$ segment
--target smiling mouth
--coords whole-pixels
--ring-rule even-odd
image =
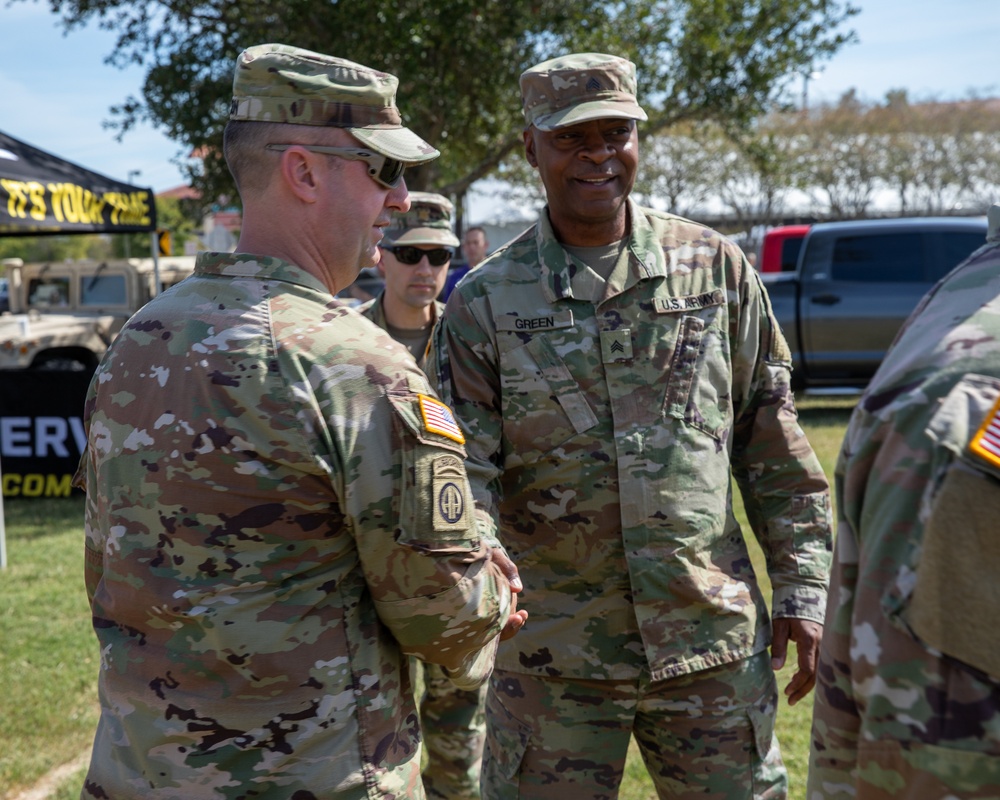
[[[575,180],[585,184],[595,186],[603,186],[613,181],[617,177],[613,175],[605,175],[607,176],[587,177],[580,177]]]

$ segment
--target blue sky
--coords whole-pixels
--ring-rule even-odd
[[[179,168],[171,163],[181,148],[149,125],[138,126],[117,143],[114,132],[102,128],[111,106],[139,93],[143,73],[140,67],[121,71],[103,63],[114,43],[114,36],[93,26],[64,35],[55,15],[38,2],[20,2],[0,6],[0,130],[90,169],[124,181],[131,171],[141,171],[133,182],[161,192],[184,182]],[[855,0],[862,10],[852,23],[861,41],[845,48],[808,82],[808,102],[833,101],[850,88],[856,88],[863,99],[879,100],[891,89],[907,89],[913,99],[957,99],[974,93],[1000,96],[1000,0]],[[801,99],[802,80],[797,78],[790,90]]]

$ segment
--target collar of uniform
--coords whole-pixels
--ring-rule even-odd
[[[199,252],[196,258],[195,272],[200,274],[275,280],[300,285],[319,292],[330,293],[325,285],[317,278],[300,267],[276,257],[242,253]]]
[[[547,207],[541,213],[536,230],[536,240],[541,281],[548,302],[575,297],[572,288],[572,279],[577,269],[576,263],[557,239],[548,216]],[[629,264],[630,272],[625,288],[641,280],[666,274],[666,264],[662,248],[651,225],[640,206],[629,197],[627,204],[631,224],[627,248],[630,254]]]
[[[376,297],[356,307],[357,311],[370,319],[383,330],[387,329],[387,321],[384,308],[385,289],[383,288]],[[432,308],[432,316],[431,327],[433,327],[441,317],[444,309],[444,304],[438,300],[434,300]]]

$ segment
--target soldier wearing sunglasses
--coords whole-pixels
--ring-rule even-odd
[[[101,714],[82,798],[171,797],[199,800],[222,797],[313,798],[401,797],[422,800],[420,726],[410,677],[409,656],[430,660],[465,687],[486,680],[500,635],[514,635],[526,616],[516,609],[516,574],[473,508],[462,433],[411,358],[387,335],[334,296],[380,258],[378,246],[394,214],[411,209],[402,168],[435,158],[437,151],[404,126],[395,103],[396,78],[356,63],[280,44],[252,46],[237,61],[223,152],[243,200],[243,227],[234,253],[199,253],[194,274],[144,307],[117,337],[93,380],[84,417],[89,441],[77,483],[87,489],[86,585],[101,656]]]
[[[408,348],[420,367],[424,365],[432,330],[444,307],[437,299],[445,284],[451,259],[459,241],[451,229],[452,203],[440,194],[420,192],[410,192],[411,206],[407,213],[394,213],[389,231],[380,248],[381,258],[377,267],[385,282],[384,290],[375,298],[359,307],[359,311],[389,333],[396,340]]]
[[[357,309],[409,350],[420,367],[424,366],[434,326],[443,310],[443,304],[437,300],[446,280],[452,255],[459,242],[451,227],[453,205],[446,197],[434,193],[410,192],[411,206],[407,213],[395,213],[381,249],[382,257],[377,267],[385,280],[384,291]],[[485,684],[476,690],[457,687],[439,666],[425,663],[422,667],[424,693],[418,701],[427,759],[423,774],[424,788],[429,798],[474,798],[479,796],[479,780],[485,737]]]

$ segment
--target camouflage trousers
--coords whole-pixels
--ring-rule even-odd
[[[491,676],[486,703],[487,739],[483,765],[482,791],[484,800],[588,800],[612,800],[617,797],[631,736],[635,738],[660,798],[712,800],[778,800],[787,797],[787,777],[773,733],[778,689],[767,652],[734,663],[664,681],[621,681],[554,679],[497,670]]]
[[[445,676],[441,667],[432,664],[422,663],[424,693],[419,703],[419,709],[426,762],[422,774],[425,791],[428,798],[434,800],[478,800],[481,765],[485,738],[485,721],[484,704],[487,686],[483,685],[479,690],[469,691],[459,689]]]

